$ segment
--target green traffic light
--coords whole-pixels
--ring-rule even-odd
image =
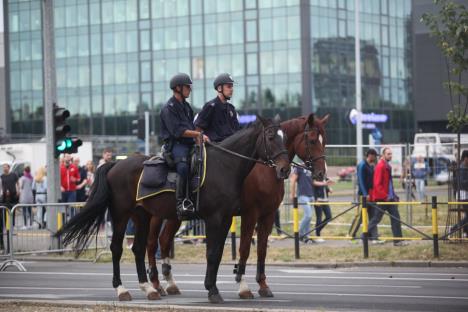
[[[58,142],[60,143],[56,146],[56,150],[60,152],[64,152],[67,149],[71,148],[73,144],[72,140],[71,138],[67,138],[65,139]]]
[[[57,151],[63,152],[66,148],[66,143],[63,139],[61,142],[60,140],[60,144],[56,146]]]

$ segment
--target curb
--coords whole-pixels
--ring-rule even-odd
[[[203,306],[177,305],[154,303],[156,304],[148,304],[124,303],[113,301],[78,301],[66,300],[62,301],[40,300],[18,299],[0,299],[1,305],[12,304],[24,307],[27,306],[36,307],[65,308],[76,308],[82,310],[87,308],[91,309],[96,308],[109,308],[113,309],[117,308],[130,309],[135,309],[139,311],[159,311],[184,312],[225,311],[231,311],[235,312],[242,311],[256,312],[260,311],[291,312],[304,311],[303,309],[299,310],[291,309],[273,309],[251,308],[245,308],[225,307],[218,305],[213,305],[208,302]],[[306,311],[325,311],[321,309],[312,309]]]

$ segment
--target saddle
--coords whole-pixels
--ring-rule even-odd
[[[175,183],[176,177],[175,164],[167,161],[163,155],[157,155],[143,162],[143,169],[140,175],[137,188],[136,201],[139,201],[166,192],[175,192]],[[190,178],[190,190],[193,197],[203,185],[206,173],[206,150],[204,146],[203,147],[201,159],[199,161],[199,155],[200,151],[198,146],[195,146],[190,153]]]

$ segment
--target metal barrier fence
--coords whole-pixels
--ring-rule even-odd
[[[64,223],[74,215],[76,209],[80,209],[85,203],[43,203],[39,204],[18,204],[10,209],[5,206],[0,206],[1,215],[6,216],[0,222],[4,222],[5,226],[2,235],[3,239],[6,235],[7,243],[4,255],[0,255],[0,257],[5,257],[8,259],[0,263],[0,272],[11,266],[15,266],[21,271],[26,271],[24,267],[19,261],[15,260],[15,256],[70,252],[73,250],[69,248],[64,248],[61,244],[60,238],[54,238],[52,230],[48,228],[27,228],[25,223],[20,228],[14,217],[19,214],[20,207],[23,209],[23,214],[28,214],[28,208],[32,209],[39,206],[48,209],[52,209],[48,215],[54,215],[57,219],[57,230],[61,229]],[[108,249],[109,243],[108,244],[109,231],[107,221],[103,226],[104,233],[101,232],[97,239],[90,244],[89,249]],[[99,253],[96,258],[100,257]],[[33,214],[30,214],[31,219]]]

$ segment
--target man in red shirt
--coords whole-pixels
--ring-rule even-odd
[[[80,179],[79,169],[73,164],[71,154],[65,154],[62,162],[60,166],[61,186],[62,202],[76,202],[76,191],[77,183]],[[72,218],[75,214],[75,208],[71,208],[70,215]]]
[[[375,168],[374,173],[373,181],[372,200],[378,202],[398,202],[399,199],[395,192],[392,177],[392,169],[389,162],[392,160],[392,151],[390,147],[385,147],[382,151],[382,156]],[[391,217],[391,228],[394,237],[402,237],[402,232],[400,220],[400,216],[397,205],[379,205],[379,209],[375,209],[374,216],[370,219],[368,231],[371,237],[377,239],[377,227],[378,224],[381,220],[385,211],[387,211]],[[394,246],[402,246],[407,245],[406,241],[394,240]]]

